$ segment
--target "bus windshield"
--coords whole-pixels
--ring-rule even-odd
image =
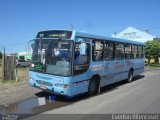
[[[68,40],[52,39],[36,39],[35,42],[33,51],[32,62],[30,69],[30,70],[43,73],[56,75],[67,76],[71,75],[71,62],[72,42]]]

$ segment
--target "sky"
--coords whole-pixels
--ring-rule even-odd
[[[160,37],[160,12],[159,8],[160,4],[160,0],[0,0],[0,50],[1,52],[5,46],[6,52],[12,52],[27,51],[27,43],[30,39],[34,39],[38,31],[56,29],[71,29],[71,25],[76,30],[96,34],[109,36],[115,32],[120,32],[130,26],[142,30],[149,29],[149,34]]]

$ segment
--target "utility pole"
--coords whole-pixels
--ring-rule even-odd
[[[6,76],[5,71],[5,67],[6,69],[5,62],[5,46],[4,48],[4,52],[2,56],[2,81],[0,82],[4,82],[5,78],[5,74]]]

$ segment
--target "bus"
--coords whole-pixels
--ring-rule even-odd
[[[83,32],[72,30],[48,30],[38,32],[36,38],[32,40],[33,42],[32,46],[33,48],[31,64],[29,71],[29,82],[30,86],[35,87],[54,94],[62,95],[70,97],[83,93],[87,93],[91,96],[97,94],[101,87],[118,82],[124,80],[131,82],[135,76],[141,74],[144,70],[144,44],[140,42],[111,37],[107,37],[98,35],[90,34]]]

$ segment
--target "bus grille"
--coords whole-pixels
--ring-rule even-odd
[[[37,80],[35,81],[39,84],[42,84],[48,86],[53,86],[53,84],[49,82],[46,82],[41,80]]]

